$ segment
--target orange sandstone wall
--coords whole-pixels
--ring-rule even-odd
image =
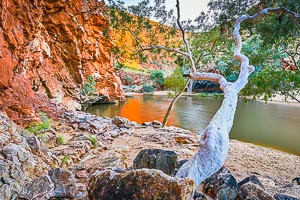
[[[80,98],[79,92],[83,83],[88,75],[92,75],[96,79],[97,93],[106,96],[111,100],[119,100],[124,98],[119,79],[115,76],[113,67],[111,50],[112,44],[106,35],[109,27],[109,22],[104,2],[80,0],[73,0],[69,1],[61,0],[2,0],[0,3],[0,108],[4,109],[9,116],[16,122],[20,124],[26,123],[36,116],[37,111],[51,112],[56,109],[58,104],[70,108],[74,108],[79,106]]]

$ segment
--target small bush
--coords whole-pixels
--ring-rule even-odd
[[[142,90],[144,91],[142,92],[149,93],[153,93],[154,91],[154,89],[152,85],[150,85],[144,84]]]
[[[87,78],[87,80],[83,85],[83,86],[80,91],[80,94],[83,95],[87,96],[91,96],[97,91],[96,88],[96,83],[94,79],[90,74]]]
[[[87,138],[90,142],[91,140],[91,142],[94,147],[98,147],[98,141],[96,137],[91,135],[90,134]]]
[[[64,142],[64,138],[62,136],[58,136],[57,139],[57,143],[58,145],[62,145]]]
[[[132,77],[128,75],[124,75],[122,79],[123,79],[124,83],[128,85],[133,83],[133,81],[134,81]]]
[[[37,124],[34,125],[27,128],[26,130],[27,130],[32,133],[35,134],[37,134],[39,132],[50,129],[51,127],[51,121],[48,117],[46,113],[40,112],[38,112],[38,116],[39,115],[41,119],[41,123]]]
[[[69,155],[65,155],[62,159],[61,165],[65,164],[69,161],[67,160],[71,160],[70,159]]]
[[[165,76],[163,71],[161,70],[154,70],[156,71],[151,71],[150,76],[150,80],[154,81],[154,82],[156,85],[157,86],[160,88],[162,88],[164,84],[165,80]]]

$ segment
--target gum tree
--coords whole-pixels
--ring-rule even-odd
[[[229,134],[232,127],[238,100],[238,95],[243,88],[247,85],[249,76],[256,69],[250,63],[249,58],[241,52],[243,43],[242,42],[242,37],[240,33],[241,24],[245,22],[252,22],[259,23],[263,18],[269,14],[290,15],[294,21],[299,20],[300,16],[293,12],[284,8],[268,8],[260,10],[257,14],[251,15],[242,15],[235,20],[233,31],[233,36],[235,43],[233,57],[239,64],[239,71],[237,79],[234,81],[228,81],[222,74],[199,71],[198,60],[200,60],[193,55],[189,40],[187,38],[187,34],[180,19],[180,9],[179,0],[176,1],[177,17],[177,24],[181,34],[183,47],[179,49],[166,47],[159,45],[155,45],[144,47],[139,42],[138,45],[142,50],[157,49],[161,49],[177,53],[178,54],[187,58],[190,67],[189,72],[185,75],[189,77],[190,80],[207,80],[219,83],[220,87],[224,94],[224,98],[220,107],[204,130],[200,135],[199,148],[195,155],[180,168],[176,175],[178,177],[191,177],[194,181],[195,188],[203,181],[222,167],[226,159],[229,148]]]

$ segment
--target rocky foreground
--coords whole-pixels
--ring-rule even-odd
[[[4,112],[0,112],[0,199],[122,199],[192,199],[193,194],[193,181],[189,179],[180,179],[173,176],[179,166],[194,154],[198,147],[198,135],[176,127],[161,128],[161,124],[155,121],[141,124],[137,124],[126,119],[118,117],[112,118],[103,118],[80,112],[65,112],[62,118],[52,120],[50,128],[39,130],[33,134],[16,125]],[[231,149],[225,165],[218,173],[207,180],[198,188],[195,194],[195,199],[300,199],[300,186],[291,180],[300,175],[300,157],[254,145],[231,140]],[[139,169],[141,168],[157,168],[155,169]]]

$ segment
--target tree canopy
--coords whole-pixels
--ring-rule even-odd
[[[195,67],[201,71],[207,71],[213,68],[218,70],[230,81],[234,81],[238,76],[238,62],[232,58],[232,52],[234,44],[234,39],[230,33],[234,25],[235,20],[243,13],[254,14],[266,7],[279,7],[283,10],[276,14],[271,14],[265,17],[263,21],[258,20],[253,23],[246,22],[242,25],[244,30],[241,35],[245,41],[242,51],[248,54],[252,63],[256,68],[255,73],[251,75],[248,86],[243,90],[241,94],[252,99],[261,98],[267,100],[277,93],[287,96],[295,96],[299,94],[299,89],[300,41],[299,33],[300,35],[299,21],[292,15],[284,14],[284,10],[291,12],[300,13],[300,8],[298,0],[285,1],[275,0],[269,1],[247,0],[243,1],[239,0],[211,0],[208,5],[209,9],[207,13],[199,13],[199,17],[193,20],[181,21],[182,28],[187,39],[190,44],[190,51],[195,59]],[[138,56],[139,60],[147,59],[147,54],[144,54],[145,50],[154,53],[161,53],[165,56],[176,56],[177,62],[181,67],[184,65],[191,65],[190,60],[183,52],[185,47],[184,41],[180,40],[180,28],[176,22],[176,17],[173,10],[167,12],[163,0],[157,0],[153,1],[143,0],[138,5],[125,7],[125,4],[120,1],[110,1],[111,11],[111,19],[113,27],[125,32],[129,32],[134,39],[134,43],[135,48],[131,55]],[[270,74],[278,79],[269,79]],[[159,23],[154,23],[151,19],[155,18]],[[172,55],[164,53],[165,51],[172,52]],[[287,62],[289,66],[284,68]],[[186,57],[183,60],[181,56]]]

